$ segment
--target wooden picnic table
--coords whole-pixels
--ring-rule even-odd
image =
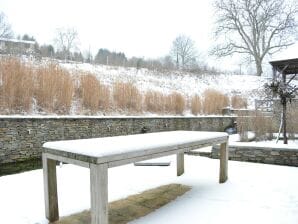
[[[228,135],[223,132],[180,131],[170,131],[168,132],[159,132],[133,135],[86,139],[71,140],[48,142],[43,145],[43,150],[42,154],[44,182],[45,204],[46,216],[48,220],[52,222],[59,219],[56,170],[56,161],[64,162],[90,168],[91,211],[91,224],[108,224],[108,168],[114,167],[140,161],[176,154],[177,156],[177,176],[184,174],[184,153],[199,148],[216,144],[220,144],[220,163],[219,182],[224,183],[228,177]]]

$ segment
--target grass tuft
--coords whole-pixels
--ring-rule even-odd
[[[94,114],[100,110],[104,111],[108,110],[108,109],[110,105],[110,92],[108,87],[100,83],[100,82],[94,75],[90,74],[86,74],[81,76],[80,81],[79,91],[79,95],[81,99],[83,108],[89,110],[93,114]]]
[[[191,99],[191,112],[193,115],[197,115],[201,113],[202,107],[201,99],[198,95],[194,95]]]
[[[122,111],[137,112],[141,112],[142,110],[142,95],[135,85],[133,83],[115,82],[113,86],[113,97],[116,108],[122,110]]]
[[[43,67],[38,68],[36,71],[36,82],[35,95],[37,102],[38,107],[43,111],[48,112],[62,114],[68,114],[70,110],[74,93],[74,83],[69,73],[56,64],[50,64]]]
[[[165,106],[166,96],[163,94],[159,92],[155,91],[148,91],[145,93],[144,100],[144,107],[147,112],[163,114],[165,110]]]
[[[1,59],[0,64],[0,107],[1,113],[7,114],[12,113],[26,113],[31,111],[34,88],[34,84],[33,71],[31,67],[24,65],[26,64],[20,62],[20,60],[12,58],[5,59]]]
[[[234,94],[231,98],[231,104],[232,108],[237,109],[246,109],[248,105],[247,100],[247,99],[241,96],[235,95]]]
[[[223,108],[228,106],[229,104],[229,97],[216,90],[212,89],[208,89],[204,91],[203,96],[203,103],[202,101],[203,110],[204,114],[221,114]]]

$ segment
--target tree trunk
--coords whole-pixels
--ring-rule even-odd
[[[261,76],[263,72],[262,67],[262,62],[260,60],[256,59],[255,58],[256,71],[257,73],[256,74],[257,76]]]
[[[287,133],[287,128],[286,119],[287,113],[286,115],[287,111],[286,112],[287,108],[287,96],[283,94],[281,99],[283,107],[283,134],[284,144],[288,144]],[[282,74],[282,78],[283,86],[286,86],[286,75],[284,74]]]

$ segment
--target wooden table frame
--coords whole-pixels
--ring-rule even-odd
[[[219,183],[224,183],[228,177],[228,135],[223,132],[221,136],[213,137],[206,139],[200,139],[195,142],[191,142],[168,147],[155,148],[154,153],[139,153],[128,156],[116,156],[117,158],[113,160],[111,159],[103,161],[99,158],[90,157],[83,155],[56,150],[52,148],[48,148],[44,145],[42,156],[44,183],[45,207],[47,219],[52,222],[59,219],[58,199],[57,188],[56,165],[56,161],[64,162],[90,168],[90,180],[91,202],[91,224],[108,224],[108,168],[114,167],[140,161],[155,158],[176,154],[177,156],[177,176],[184,174],[184,153],[198,148],[216,144],[220,144],[220,162]],[[181,131],[186,135],[188,131]],[[200,132],[204,134],[208,132]]]

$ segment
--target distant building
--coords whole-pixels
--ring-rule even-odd
[[[36,42],[34,41],[29,41],[14,39],[0,38],[0,54],[4,54],[21,55],[34,55],[36,54],[36,50],[35,45],[36,47]]]

